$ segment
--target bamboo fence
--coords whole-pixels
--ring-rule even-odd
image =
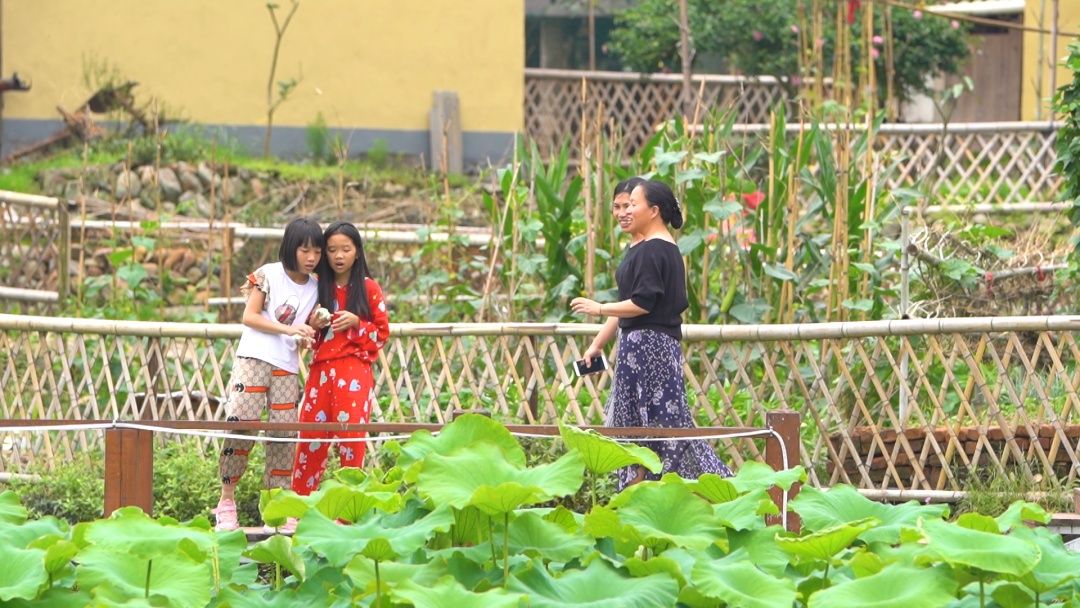
[[[1057,125],[1049,122],[989,122],[985,123],[882,124],[875,132],[874,144],[885,160],[898,165],[887,186],[894,188],[923,184],[935,193],[941,203],[956,204],[1012,203],[1033,200],[1052,200],[1060,181],[1053,171]],[[552,152],[581,133],[583,116],[594,116],[599,106],[612,134],[622,138],[626,154],[634,154],[656,131],[658,126],[681,115],[682,78],[676,75],[536,69],[527,69],[525,80],[526,131],[544,153]],[[785,99],[783,88],[775,78],[720,75],[696,75],[693,82],[703,108],[733,112],[736,121],[732,133],[741,137],[763,137],[768,133],[771,111]],[[807,125],[790,124],[789,131],[811,128]]]
[[[802,414],[802,462],[813,485],[824,486],[842,482],[874,490],[961,491],[967,478],[993,471],[1025,478],[1074,483],[1080,461],[1080,372],[1077,368],[1080,317],[1054,316],[882,321],[793,325],[685,326],[684,369],[692,408],[699,426],[762,427],[767,412],[788,409]],[[0,419],[221,420],[239,325],[159,323],[0,315]],[[610,375],[575,377],[569,369],[600,326],[581,324],[397,324],[376,366],[377,399],[373,422],[444,423],[458,410],[485,410],[502,422],[523,424],[602,424]],[[101,450],[100,432],[0,435],[0,470],[15,474]],[[737,439],[717,441],[717,449],[733,466],[762,456],[761,440]],[[901,390],[908,400],[903,417],[898,413]]]

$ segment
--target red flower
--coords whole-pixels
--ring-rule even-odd
[[[847,21],[849,25],[853,25],[855,23],[856,13],[859,8],[861,8],[861,0],[848,0],[847,7]]]
[[[745,205],[750,211],[756,210],[765,199],[765,194],[760,191],[754,191],[756,192],[742,194],[742,198]]]

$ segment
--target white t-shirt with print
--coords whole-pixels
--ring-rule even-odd
[[[249,276],[245,289],[256,288],[265,293],[265,303],[261,314],[264,318],[288,325],[299,326],[306,322],[318,299],[317,280],[311,275],[304,285],[296,284],[287,274],[281,262],[263,265]],[[292,336],[268,333],[245,326],[236,352],[236,356],[255,358],[292,373],[299,372],[298,346]]]

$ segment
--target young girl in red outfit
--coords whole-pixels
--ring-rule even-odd
[[[331,224],[324,232],[326,248],[318,269],[320,306],[332,312],[330,323],[316,338],[313,357],[298,416],[300,422],[364,423],[368,421],[375,398],[372,365],[390,333],[386,306],[380,286],[370,278],[359,231],[349,222]],[[295,456],[292,489],[299,494],[308,495],[318,487],[325,468],[329,446],[326,442],[299,443]],[[337,444],[342,467],[362,467],[366,445],[363,441]],[[367,436],[360,432],[302,432],[301,437],[306,439],[357,438]]]

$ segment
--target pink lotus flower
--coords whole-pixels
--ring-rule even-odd
[[[765,194],[760,191],[754,191],[756,192],[742,194],[742,198],[745,205],[750,211],[756,210],[765,199]]]
[[[913,18],[917,20],[921,20],[923,14],[921,10],[914,10],[912,14]]]
[[[880,54],[879,50],[876,48],[871,48],[871,49],[870,53],[872,58],[876,59],[879,58]]]
[[[798,34],[800,30],[799,29],[798,25],[794,25],[794,23],[791,27],[791,30],[793,34]]]
[[[752,32],[752,39],[755,41],[760,41],[762,40],[764,36],[763,36],[762,32],[756,30]]]
[[[878,35],[876,35],[872,37],[872,43],[879,46],[883,44],[884,40],[882,36]]]
[[[950,23],[951,28],[955,30],[959,29],[960,25],[958,21],[953,19]]]

